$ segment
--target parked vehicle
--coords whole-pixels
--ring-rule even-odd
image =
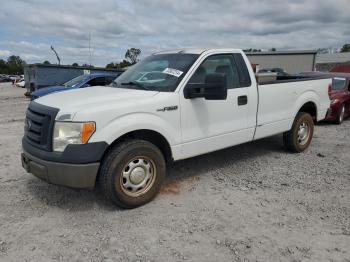
[[[11,82],[12,81],[10,77],[7,75],[3,74],[1,75],[0,76],[0,82]]]
[[[100,73],[115,74],[121,73],[125,70],[121,69],[111,69],[95,67],[87,66],[73,66],[65,65],[43,64],[26,64],[24,67],[24,72],[26,84],[26,88],[28,89],[28,96],[33,92],[39,89],[51,86],[57,86],[83,74],[96,74]]]
[[[18,87],[25,88],[25,80],[23,79],[21,79],[17,81],[16,80],[15,85]]]
[[[301,73],[301,75],[307,76],[311,76],[332,77],[332,83],[329,87],[329,94],[331,101],[331,106],[326,116],[325,120],[334,122],[338,124],[342,123],[346,117],[350,116],[350,73],[326,72],[320,72],[317,71],[313,72],[309,72]]]
[[[112,87],[103,87],[72,90],[43,97],[31,102],[26,113],[25,132],[22,142],[23,149],[22,164],[27,171],[42,179],[54,184],[78,188],[93,188],[98,179],[107,198],[123,208],[133,208],[151,201],[156,195],[165,176],[167,163],[199,155],[273,135],[283,132],[283,140],[287,149],[293,152],[301,152],[307,149],[311,142],[314,129],[314,121],[324,120],[330,104],[328,89],[331,79],[320,79],[308,77],[278,81],[269,84],[257,85],[254,73],[245,54],[240,49],[211,49],[205,50],[191,49],[155,53],[130,68],[113,82]],[[154,72],[159,71],[159,81],[137,81],[140,77],[140,72]]]
[[[335,74],[331,74],[334,75],[331,87],[330,93],[329,93],[331,101],[331,107],[326,117],[326,120],[334,121],[338,124],[341,124],[344,120],[344,119],[350,115],[350,73],[339,73]]]
[[[39,89],[35,91],[30,94],[31,100],[33,100],[39,97],[53,93],[65,91],[75,89],[83,88],[93,86],[105,86],[111,84],[115,78],[119,76],[122,73],[116,73],[112,74],[108,73],[98,73],[96,74],[91,74],[81,75],[72,79],[68,81],[62,85],[58,86],[53,86]]]

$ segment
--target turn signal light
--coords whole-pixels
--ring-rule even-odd
[[[82,144],[85,144],[90,138],[95,131],[95,123],[93,122],[88,122],[83,124],[82,129],[81,140]]]

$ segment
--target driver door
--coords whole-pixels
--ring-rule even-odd
[[[182,152],[183,158],[194,156],[242,143],[246,142],[251,139],[251,133],[247,132],[248,124],[247,118],[248,116],[248,106],[249,100],[247,87],[240,87],[238,72],[237,67],[232,54],[220,54],[206,57],[202,63],[197,68],[187,83],[204,83],[206,75],[212,73],[222,73],[226,75],[228,92],[226,100],[206,100],[202,98],[187,99],[180,92],[182,140]]]

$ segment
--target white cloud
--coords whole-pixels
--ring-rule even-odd
[[[0,50],[0,58],[6,58],[11,55],[12,55],[11,51],[7,50]]]
[[[134,47],[141,48],[144,55],[156,50],[186,47],[226,47],[253,48],[306,49],[331,46],[338,47],[349,41],[350,27],[349,0],[297,0],[293,1],[281,0],[252,0],[248,1],[228,0],[215,1],[209,0],[188,0],[178,1],[166,0],[132,1],[122,0],[116,1],[112,0],[58,1],[36,0],[26,1],[12,0],[3,5],[0,14],[0,32],[3,36],[0,41],[0,49],[8,50],[15,54],[27,54],[29,62],[41,62],[47,59],[54,63],[56,59],[49,46],[54,45],[60,56],[63,63],[87,63],[89,59],[89,36],[93,52],[93,63],[102,66],[111,61],[121,60],[127,48]]]

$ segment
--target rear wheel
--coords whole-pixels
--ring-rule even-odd
[[[296,153],[302,152],[307,149],[311,142],[313,134],[314,128],[314,124],[313,119],[310,114],[302,112],[297,114],[295,119],[291,130],[283,134],[284,144],[288,150],[294,152],[298,152]]]
[[[102,164],[100,172],[101,185],[107,199],[111,200],[117,205],[123,208],[134,208],[150,202],[158,193],[166,171],[166,166],[164,158],[160,150],[154,145],[147,141],[141,140],[129,140],[117,144],[108,154]]]
[[[345,114],[345,106],[346,105],[342,104],[338,113],[336,121],[337,124],[341,124],[344,120]]]

